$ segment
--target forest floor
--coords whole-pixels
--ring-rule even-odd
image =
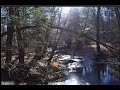
[[[66,69],[62,63],[58,60],[55,58],[53,58],[51,64],[51,69],[48,71],[52,71],[50,72],[51,74],[49,75],[50,83],[49,81],[48,85],[64,85],[64,80],[66,80],[62,77],[65,77]],[[32,74],[36,75],[40,75],[41,73],[39,67],[47,67],[47,61],[49,57],[49,55],[47,56],[41,60],[39,60],[36,62],[36,66],[35,67],[31,67],[30,72]],[[85,56],[92,57],[93,55],[96,51],[96,45],[94,44],[92,44],[88,46],[81,49],[80,48],[79,55],[80,56]],[[33,58],[35,54],[36,53],[30,53],[26,55],[25,58],[25,64],[28,64]],[[2,55],[1,60],[2,62],[1,63],[3,66],[5,59],[5,53],[1,53],[1,57]],[[102,46],[100,46],[102,51],[108,52],[108,50]],[[18,55],[13,55],[12,57],[12,61],[14,61]],[[120,64],[118,62],[114,60],[115,61],[113,62],[113,60],[109,59],[110,63],[112,63],[110,62]],[[117,72],[113,70],[111,70],[114,72]],[[118,71],[117,74],[119,74]],[[18,60],[17,61],[18,63]],[[57,63],[54,63],[55,62]]]

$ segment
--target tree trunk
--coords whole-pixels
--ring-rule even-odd
[[[18,24],[16,28],[17,32],[17,41],[18,45],[19,57],[18,56],[19,60],[19,63],[24,64],[24,57],[25,53],[24,48],[24,44],[22,39],[21,30],[18,29],[18,25],[19,26]],[[16,16],[19,17],[19,10],[18,9],[20,8],[16,8]]]
[[[12,43],[13,33],[14,29],[13,20],[9,21],[9,22],[7,26],[8,30],[7,28],[7,34],[6,47],[7,48],[6,51],[6,59],[5,63],[10,63],[11,62],[12,54],[11,47],[12,49]],[[14,8],[13,7],[9,7],[9,16],[14,15]]]
[[[19,62],[23,64],[24,64],[24,56],[25,52],[24,51],[24,47],[22,39],[21,33],[18,29],[17,34],[17,38],[18,44],[19,56]]]
[[[45,41],[43,53],[43,56],[47,55],[46,54],[48,44],[48,40],[50,31],[50,27],[48,27],[47,31],[46,29],[45,37]]]
[[[63,31],[60,32],[60,36],[58,37],[58,39],[57,39],[58,29],[56,34],[56,36],[54,41],[54,46],[51,53],[50,58],[48,59],[48,68],[54,55],[55,51],[57,49],[57,45],[58,45],[60,39]],[[60,20],[61,20],[61,12],[62,12],[62,8],[59,15],[58,27],[60,25]],[[66,23],[66,22],[65,22]],[[57,41],[56,41],[57,40]]]
[[[46,54],[46,53],[48,45],[48,40],[51,28],[52,27],[48,27],[46,30],[45,37],[45,42],[44,46],[43,55],[44,57]],[[57,12],[56,14],[55,8],[51,8],[50,11],[51,9],[51,13],[55,16],[51,16],[50,25],[53,25],[53,23],[55,19]]]
[[[119,34],[119,53],[118,51],[119,58],[118,56],[120,62],[120,9],[116,7],[115,10],[115,12],[118,24]]]
[[[97,13],[97,17],[96,21],[97,19],[96,23],[96,27],[97,31],[96,35],[96,39],[98,42],[96,42],[97,48],[96,47],[97,51],[97,53],[98,55],[101,51],[99,43],[97,43],[100,41],[99,36],[99,21],[100,11],[100,7],[98,7]]]

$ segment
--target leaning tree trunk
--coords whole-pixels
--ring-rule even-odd
[[[6,47],[6,59],[5,63],[10,63],[11,62],[12,54],[11,47],[12,49],[12,43],[13,33],[14,29],[13,20],[9,21],[9,22],[7,26],[7,34]],[[11,19],[11,15],[14,15],[14,8],[13,7],[9,7],[9,15]]]
[[[59,26],[53,25],[52,27],[51,25],[48,25],[49,27],[51,27],[51,28],[56,28],[56,29],[59,29],[62,30],[62,31],[65,30],[65,31],[69,31],[73,33],[75,33],[83,37],[86,37],[86,38],[91,40],[95,42],[97,42],[109,50],[114,55],[114,53],[113,50],[117,50],[118,51],[118,49],[114,47],[110,46],[106,44],[96,40],[96,39],[93,39],[93,38],[89,37],[83,33],[83,34],[80,34],[79,32],[75,31],[74,30],[68,29],[67,28],[59,27]],[[112,49],[114,49],[112,50]]]
[[[99,21],[100,11],[100,7],[98,7],[97,13],[97,17],[96,21],[97,19],[96,23],[96,27],[97,31],[96,36],[96,40],[99,41],[97,42],[96,41],[97,49],[96,47],[98,55],[101,51],[99,43],[98,43],[100,41],[99,38]]]

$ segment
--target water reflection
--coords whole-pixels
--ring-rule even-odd
[[[65,81],[65,85],[81,85],[78,83],[78,79],[74,76],[71,77],[67,80]]]
[[[93,63],[93,64],[88,66],[84,66],[82,72],[82,77],[83,77],[89,81],[90,83],[99,85],[104,84],[120,84],[120,80],[117,79],[116,81],[117,76],[116,78],[115,75],[111,74],[108,69],[109,67],[109,66],[105,64],[101,64]]]
[[[68,68],[68,72],[69,72],[68,78],[65,82],[66,85],[86,85],[88,84],[87,82],[89,82],[90,84],[91,86],[91,84],[94,85],[105,85],[116,84],[120,85],[120,80],[118,79],[117,78],[117,77],[109,72],[109,65],[101,63],[97,63],[93,61],[89,58],[84,58],[84,61],[80,62],[77,61],[79,60],[74,59],[76,60],[72,63],[69,63],[65,66]],[[86,83],[85,81],[86,81],[87,81]]]
[[[65,85],[90,85],[90,84],[81,78],[78,78],[80,77],[76,74],[78,73],[72,73],[74,72],[70,73],[68,76],[68,78],[69,79],[65,80]]]
[[[86,72],[86,68],[84,66],[82,73],[83,76],[85,76]]]

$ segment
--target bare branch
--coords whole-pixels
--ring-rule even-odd
[[[103,43],[96,40],[92,38],[87,36],[84,34],[80,34],[79,32],[65,28],[54,25],[55,26],[51,25],[53,26],[49,25],[48,26],[52,28],[57,28],[57,29],[69,31],[80,35],[85,37],[93,41],[97,42],[102,45],[108,49],[109,48],[113,49],[118,50],[118,49],[108,45],[104,44]]]
[[[38,28],[35,26],[24,26],[19,28],[18,29],[18,30],[22,30],[32,28]],[[1,32],[1,37],[2,37],[8,34],[6,33],[8,32],[3,32],[2,34]],[[15,32],[16,32],[16,30],[12,31]]]

